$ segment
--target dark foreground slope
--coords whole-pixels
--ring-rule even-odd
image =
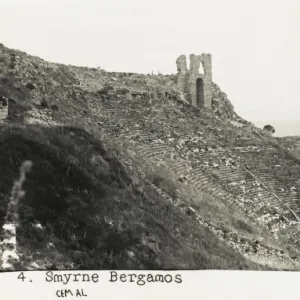
[[[9,114],[7,124],[2,126],[1,158],[7,165],[0,170],[5,179],[0,185],[3,194],[1,202],[4,215],[11,185],[22,160],[32,159],[34,168],[26,183],[26,194],[22,208],[22,225],[17,236],[24,253],[38,249],[37,243],[45,248],[36,251],[35,257],[42,268],[48,267],[51,261],[55,261],[59,268],[66,267],[66,262],[76,267],[101,268],[217,268],[227,269],[267,267],[278,269],[299,269],[299,238],[298,221],[300,196],[296,186],[300,165],[286,146],[236,115],[226,95],[217,85],[213,84],[213,111],[197,110],[183,100],[176,87],[176,76],[153,76],[125,73],[109,73],[102,70],[52,64],[18,51],[0,47],[0,89],[3,96],[9,98]],[[47,235],[32,225],[37,222],[47,229]],[[36,243],[34,247],[28,245],[29,240]],[[30,213],[32,218],[26,221]]]
[[[241,256],[222,243],[208,230],[168,203],[147,184],[139,183],[139,190],[133,183],[131,178],[113,153],[108,153],[100,141],[82,129],[70,127],[16,126],[5,125],[0,128],[0,156],[1,161],[0,176],[1,180],[0,191],[1,198],[0,207],[2,225],[13,180],[18,177],[18,169],[23,160],[33,161],[33,169],[28,175],[24,187],[26,195],[20,206],[20,224],[17,234],[18,246],[23,256],[22,262],[18,268],[24,268],[35,262],[35,267],[56,269],[72,268],[99,269],[203,269],[210,268],[235,269],[256,268],[254,264],[249,263]]]

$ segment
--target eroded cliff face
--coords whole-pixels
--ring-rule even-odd
[[[237,114],[234,109],[234,107],[230,100],[228,99],[227,94],[223,92],[219,86],[215,83],[213,83],[212,86],[212,110],[216,115],[222,119],[226,119],[240,122],[244,124],[248,124],[250,123],[245,120],[244,120],[239,116]]]

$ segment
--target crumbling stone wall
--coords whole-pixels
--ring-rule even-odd
[[[180,92],[185,93],[187,93],[188,92],[187,87],[186,76],[187,78],[188,73],[186,57],[185,55],[180,55],[182,56],[179,56],[176,62],[177,66],[178,74],[177,81]]]
[[[212,107],[212,73],[211,58],[211,54],[204,54],[198,55],[190,54],[190,68],[188,71],[186,57],[185,55],[180,55],[176,61],[178,73],[177,77],[177,81],[178,87],[180,92],[184,94],[188,101],[193,105],[197,107],[203,107],[211,109]],[[203,91],[203,96],[201,96],[200,85],[202,85]],[[199,70],[202,65],[204,73],[200,73]]]
[[[4,121],[4,119],[5,121],[8,115],[8,99],[4,97],[0,96],[0,123]]]

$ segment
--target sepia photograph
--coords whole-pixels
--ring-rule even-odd
[[[171,271],[144,280],[181,283],[183,279],[177,271],[184,270],[300,271],[300,105],[299,88],[300,50],[300,7],[296,0],[253,1],[189,0],[183,1],[159,0],[72,0],[21,0],[0,0],[0,272],[23,271],[47,271],[46,281],[56,280],[53,272],[63,270],[114,270],[109,277],[116,280],[123,271]]]

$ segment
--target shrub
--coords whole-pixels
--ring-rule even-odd
[[[33,83],[28,83],[27,82],[26,87],[31,90],[35,89],[35,87]]]
[[[107,93],[105,89],[100,89],[102,90],[99,90],[96,92],[100,95],[106,95]]]
[[[263,129],[265,131],[271,134],[274,134],[275,132],[275,130],[273,126],[269,125],[265,125]]]
[[[171,196],[171,197],[176,198],[178,193],[177,194],[177,189],[176,182],[172,175],[173,174],[171,174],[165,170],[160,168],[161,169],[154,170],[156,171],[152,174],[150,176],[152,183],[159,188]]]
[[[41,106],[45,108],[48,108],[49,106],[47,101],[46,98],[43,98],[42,102],[41,100]]]

